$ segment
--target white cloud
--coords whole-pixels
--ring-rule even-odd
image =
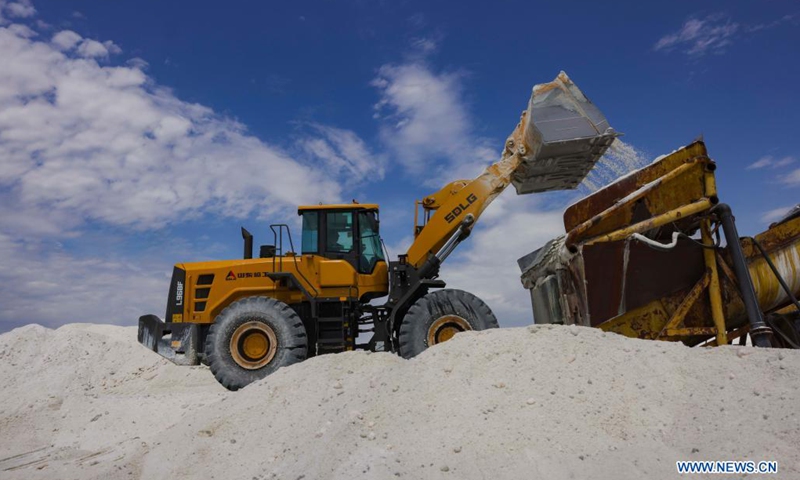
[[[375,117],[381,119],[380,137],[396,158],[412,175],[425,176],[432,185],[441,185],[440,179],[472,178],[480,172],[481,168],[498,159],[502,145],[491,148],[486,140],[477,137],[474,133],[474,126],[464,100],[462,84],[463,73],[435,73],[423,63],[413,62],[399,65],[385,65],[380,68],[377,76],[371,83],[380,92],[380,100],[375,106]],[[432,165],[440,165],[437,170],[432,171]],[[510,123],[509,133],[515,126]]]
[[[562,211],[545,209],[536,196],[518,196],[509,188],[489,206],[470,237],[442,267],[442,278],[446,280],[449,288],[459,288],[475,294],[487,303],[504,327],[533,324],[531,302],[529,292],[522,286],[517,259],[544,245],[549,240],[564,233]]]
[[[781,25],[785,23],[796,23],[797,15],[785,15],[775,21],[746,26],[746,30],[749,32],[755,32],[759,31],[773,28]]]
[[[102,43],[94,40],[86,39],[78,46],[77,52],[81,57],[96,58],[104,58],[109,56],[109,54],[116,54],[121,53],[121,49],[111,41],[107,41]]]
[[[739,37],[774,28],[787,23],[797,24],[796,15],[785,15],[775,21],[750,25],[745,23],[734,22],[726,15],[717,13],[701,18],[693,17],[687,20],[679,30],[661,37],[653,46],[654,51],[670,51],[677,49],[691,57],[697,58],[709,53],[717,54],[724,53],[729,46]]]
[[[763,156],[753,163],[748,166],[747,169],[760,169],[768,166],[773,163],[773,158],[770,156]]]
[[[385,247],[389,254],[391,259],[396,259],[400,255],[406,253],[413,242],[414,238],[412,234],[408,234],[399,238],[393,243],[385,245]],[[382,209],[381,214],[381,221],[387,224],[392,225],[389,220],[386,219]],[[411,225],[410,221],[407,225]]]
[[[768,167],[773,168],[778,168],[792,164],[795,160],[794,157],[788,156],[778,159],[777,159],[770,155],[768,155],[760,158],[756,161],[747,167],[748,170],[755,169],[760,169]]]
[[[411,40],[411,44],[412,48],[418,51],[422,56],[427,55],[432,53],[438,50],[440,41],[440,38],[434,37],[416,37]]]
[[[4,14],[10,18],[25,18],[30,17],[36,14],[36,10],[33,6],[31,0],[20,0],[9,2],[4,0],[0,0],[0,25],[5,24]]]
[[[792,186],[800,186],[800,167],[791,172],[787,175],[781,179],[781,182],[787,185]]]
[[[149,63],[143,59],[138,57],[134,57],[126,61],[127,65],[137,70],[144,71],[149,67]]]
[[[20,37],[26,38],[30,38],[34,37],[38,35],[38,33],[26,26],[21,24],[12,24],[7,27],[11,31],[16,35]]]
[[[289,150],[259,141],[242,125],[203,106],[185,102],[144,74],[147,62],[134,58],[121,67],[97,64],[121,50],[113,42],[88,39],[72,31],[61,31],[44,41],[36,41],[36,32],[26,25],[5,23],[0,28],[0,241],[0,306],[0,332],[16,324],[36,321],[52,326],[77,321],[129,324],[148,311],[160,314],[165,302],[170,262],[187,256],[187,249],[175,250],[169,259],[163,251],[132,256],[123,251],[75,253],[61,248],[58,240],[89,241],[94,228],[120,232],[120,236],[141,235],[178,221],[185,221],[210,214],[239,218],[256,214],[263,218],[293,212],[297,204],[341,201],[341,185],[384,172],[385,159],[372,153],[364,141],[351,131],[315,124],[299,140],[302,145],[316,145],[298,159],[291,154],[298,148],[288,143]],[[0,0],[0,12],[7,12],[6,3]],[[119,285],[134,285],[135,295],[130,290]],[[170,245],[183,240],[171,237]]]
[[[308,125],[314,132],[310,135],[303,135],[298,141],[299,147],[309,156],[327,166],[329,171],[339,174],[345,183],[353,184],[368,179],[374,181],[383,179],[386,166],[386,158],[382,155],[373,153],[362,139],[352,131],[314,123]]]
[[[64,30],[55,34],[51,40],[52,44],[58,49],[62,51],[70,51],[76,48],[77,55],[86,58],[106,58],[111,54],[118,54],[122,52],[121,48],[112,41],[101,42],[90,39],[85,39],[75,32],[70,30]]]
[[[773,209],[763,213],[761,218],[762,222],[767,223],[775,222],[781,218],[789,212],[795,206],[786,206]]]
[[[14,238],[29,237],[36,239],[48,237],[57,238],[68,238],[77,235],[80,227],[83,223],[83,219],[75,215],[66,215],[61,211],[54,210],[47,207],[20,204],[19,199],[14,197],[10,192],[0,193],[0,217],[2,221],[0,225],[0,234],[7,233],[13,234]]]
[[[51,40],[54,45],[59,49],[64,51],[69,50],[73,48],[82,41],[82,37],[74,31],[68,30],[64,30],[55,34]]]
[[[153,312],[163,317],[169,280],[165,266],[142,258],[132,259],[116,256],[112,259],[82,258],[67,254],[53,242],[41,242],[19,239],[0,233],[0,257],[3,261],[0,276],[3,288],[0,294],[3,310],[0,314],[0,332],[35,321],[49,327],[56,327],[65,323],[84,322],[123,324],[134,324],[140,315]]]
[[[128,67],[103,66],[79,55],[93,56],[114,50],[115,44],[87,40],[72,32],[61,32],[53,37],[52,44],[34,41],[0,26],[0,150],[0,187],[6,191],[5,199],[19,209],[54,211],[57,215],[137,228],[156,228],[178,219],[188,219],[208,212],[241,218],[255,212],[266,216],[298,204],[340,199],[340,188],[334,171],[302,164],[281,149],[248,135],[244,126],[201,105],[187,103],[152,82],[136,63]],[[357,137],[339,132],[339,137],[325,137],[341,151],[363,163]],[[77,48],[74,54],[61,52]]]
[[[703,19],[691,18],[677,31],[664,36],[655,43],[654,50],[669,50],[680,47],[687,55],[698,57],[708,53],[719,53],[724,51],[727,46],[731,44],[733,37],[740,29],[740,25],[721,15],[712,15]]]

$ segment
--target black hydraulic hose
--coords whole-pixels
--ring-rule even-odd
[[[441,261],[439,258],[434,255],[431,255],[419,270],[419,277],[422,279],[426,279],[431,278],[437,275]]]
[[[728,204],[720,203],[711,210],[718,215],[722,225],[733,264],[734,272],[738,280],[741,296],[744,302],[750,325],[750,332],[754,345],[758,347],[771,347],[770,337],[771,330],[764,321],[763,314],[759,306],[753,284],[749,272],[743,250],[739,241],[739,236],[735,224],[735,220]]]
[[[798,311],[800,313],[800,303],[782,277],[767,253],[763,247],[752,237],[750,239],[762,255],[783,289],[787,294]]]

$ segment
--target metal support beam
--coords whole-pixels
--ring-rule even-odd
[[[591,245],[596,243],[617,241],[622,240],[630,236],[634,233],[639,233],[659,227],[676,221],[682,218],[696,214],[709,209],[714,205],[712,199],[704,198],[695,202],[688,204],[665,213],[622,229],[606,234],[595,237],[585,242],[584,245]]]
[[[572,229],[568,234],[565,243],[569,250],[573,252],[576,245],[584,234],[593,227],[619,211],[652,192],[662,187],[663,184],[681,175],[696,165],[697,160],[692,160],[671,171],[662,177],[648,184],[643,186],[623,199],[619,200],[610,207]]]
[[[734,269],[748,316],[749,322],[751,327],[750,332],[754,345],[758,347],[771,347],[770,337],[772,332],[765,322],[758,301],[739,238],[738,232],[735,225],[735,221],[730,208],[727,204],[722,203],[715,206],[712,211],[718,216],[724,232]]]
[[[703,250],[705,264],[710,277],[708,291],[713,320],[717,331],[716,340],[719,345],[724,345],[728,343],[726,332],[726,327],[722,304],[722,300],[715,251],[713,248],[713,240],[711,236],[710,223],[708,220],[703,220],[701,224],[701,236],[703,244],[707,246]]]
[[[659,339],[665,336],[673,336],[678,334],[669,332],[673,331],[677,331],[677,326],[683,322],[687,314],[691,308],[700,297],[704,289],[709,285],[710,279],[709,273],[705,273],[684,298],[678,307],[673,313],[670,319],[655,339]]]

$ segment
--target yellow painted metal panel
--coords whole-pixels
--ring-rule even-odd
[[[324,260],[319,263],[319,283],[321,287],[346,287],[356,285],[355,272],[352,266],[344,260]]]

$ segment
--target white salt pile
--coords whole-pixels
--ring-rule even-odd
[[[541,326],[462,334],[408,362],[390,354],[349,353],[319,357],[281,371],[234,394],[221,389],[205,367],[176,367],[136,344],[134,328],[74,324],[54,330],[31,326],[0,335],[0,479],[202,478],[206,479],[449,478],[585,478],[606,479],[677,478],[676,460],[777,460],[781,478],[800,478],[800,410],[800,352],[737,347],[693,350],[680,345],[629,339],[588,328]]]

